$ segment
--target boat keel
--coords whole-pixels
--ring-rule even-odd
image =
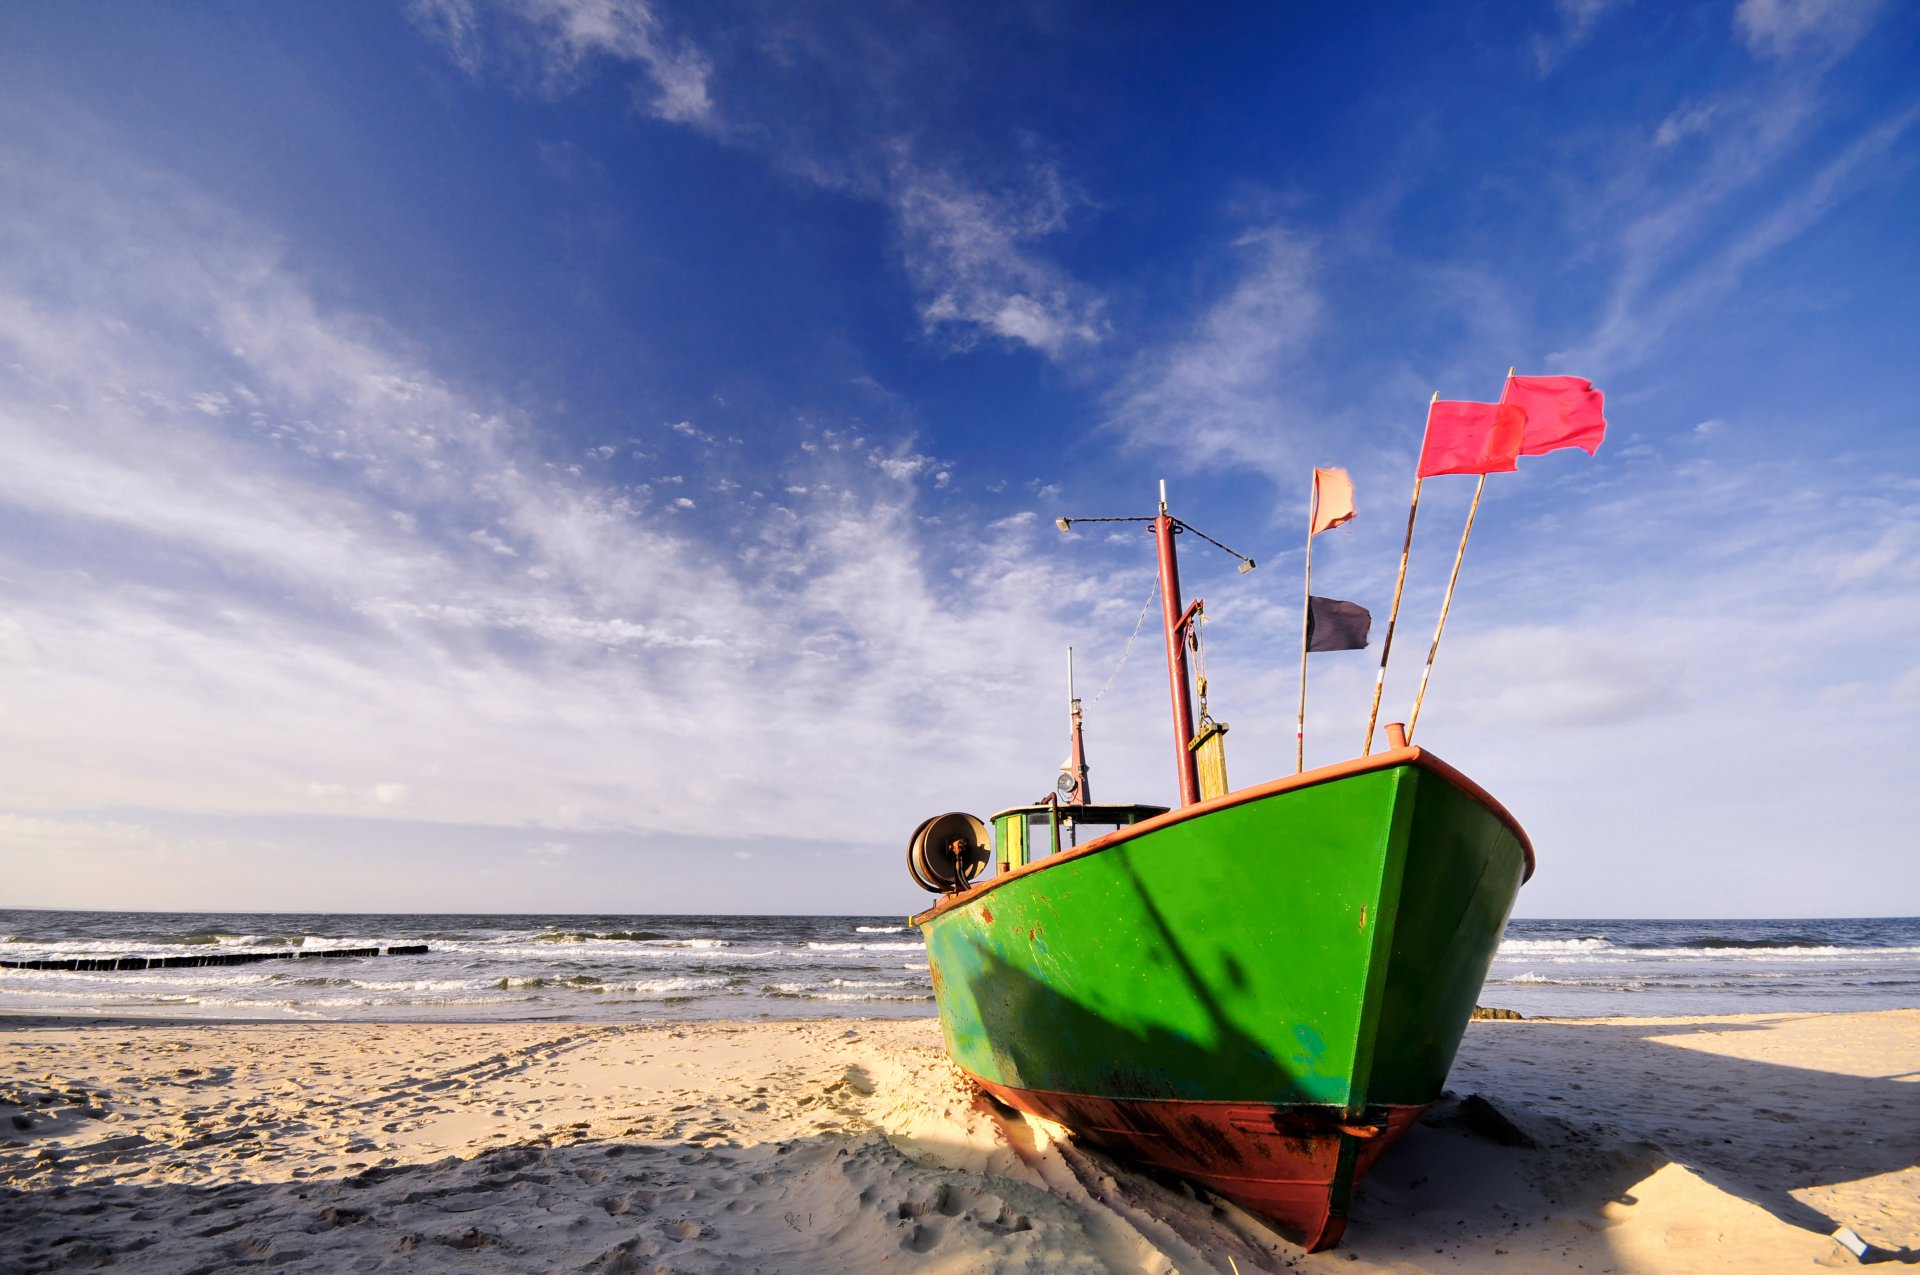
[[[1007,1106],[1063,1124],[1081,1139],[1121,1159],[1165,1171],[1203,1186],[1273,1224],[1287,1238],[1311,1252],[1334,1247],[1343,1235],[1352,1188],[1386,1149],[1426,1110],[1426,1105],[1372,1106],[1358,1120],[1330,1107],[1167,1099],[1118,1099],[1011,1087],[973,1077],[982,1088]]]

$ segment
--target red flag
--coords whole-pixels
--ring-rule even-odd
[[[1501,403],[1519,406],[1527,413],[1520,455],[1533,456],[1564,448],[1580,448],[1592,455],[1604,439],[1606,424],[1603,414],[1603,395],[1587,379],[1571,376],[1508,376]]]
[[[1311,520],[1310,536],[1343,524],[1355,517],[1352,485],[1346,470],[1315,468],[1314,475],[1313,513]]]
[[[1430,407],[1425,440],[1416,474],[1421,478],[1443,474],[1479,474],[1514,471],[1527,421],[1526,411],[1516,405],[1436,400]]]

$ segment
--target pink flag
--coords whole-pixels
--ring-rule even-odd
[[[1603,414],[1603,395],[1587,379],[1571,376],[1508,376],[1501,403],[1521,407],[1527,416],[1519,454],[1533,456],[1564,448],[1579,448],[1592,455],[1604,439],[1606,424]]]
[[[1327,469],[1315,468],[1314,473],[1313,513],[1311,520],[1310,537],[1349,521],[1355,516],[1352,485],[1346,470],[1335,468]]]
[[[1431,403],[1425,439],[1416,475],[1421,478],[1443,474],[1480,474],[1515,470],[1527,419],[1525,410],[1513,405],[1455,401],[1436,401]]]

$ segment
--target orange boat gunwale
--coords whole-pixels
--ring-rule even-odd
[[[926,910],[909,918],[916,927],[947,911],[969,904],[1008,882],[1089,855],[1103,852],[1137,837],[1209,813],[1289,791],[1401,765],[1417,765],[1447,780],[1505,824],[1520,842],[1525,860],[1524,882],[1534,874],[1537,859],[1530,839],[1515,817],[1486,790],[1452,766],[1418,746],[1408,745],[1283,777],[1160,814],[1075,847],[994,876],[966,890],[947,895]]]

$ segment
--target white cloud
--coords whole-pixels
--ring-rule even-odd
[[[903,482],[909,481],[918,476],[936,463],[932,457],[918,454],[901,454],[886,456],[876,454],[871,457],[871,463],[889,478]]]
[[[1862,38],[1880,9],[1879,0],[1741,0],[1734,13],[1734,25],[1748,49],[1757,55],[1783,59],[1805,53],[1833,56],[1846,51]]]
[[[1025,243],[1062,227],[1066,209],[1055,180],[1034,182],[1024,200],[994,199],[945,172],[902,163],[895,171],[888,198],[897,214],[908,269],[924,298],[919,311],[928,328],[981,329],[1058,358],[1078,347],[1098,344],[1106,331],[1102,299],[1026,249]]]
[[[0,261],[0,505],[26,533],[0,545],[9,586],[0,656],[33,669],[8,685],[0,805],[21,813],[106,807],[274,818],[317,812],[469,825],[615,828],[859,838],[918,819],[926,794],[874,781],[896,771],[975,776],[989,805],[1024,772],[999,737],[926,730],[1051,681],[1048,636],[1058,587],[1016,535],[922,532],[914,488],[883,465],[920,463],[901,443],[867,438],[792,456],[790,485],[811,496],[798,510],[768,510],[734,543],[687,504],[669,522],[624,490],[547,454],[538,422],[469,394],[408,354],[406,342],[363,317],[320,307],[261,232],[124,156],[59,139],[39,149],[18,136],[0,145],[10,180],[0,210],[22,251]],[[245,385],[248,410],[211,416],[185,404],[207,383]],[[1020,738],[1048,739],[1053,719],[1027,698],[1002,725]],[[84,556],[83,575],[48,564],[51,545]]]
[[[1291,442],[1289,378],[1298,371],[1318,334],[1324,305],[1315,280],[1313,252],[1306,242],[1277,224],[1245,236],[1235,247],[1243,265],[1230,291],[1208,308],[1183,337],[1142,355],[1112,401],[1108,422],[1135,446],[1151,446],[1181,458],[1183,465],[1245,464],[1278,477],[1295,471],[1300,457]]]
[[[1598,632],[1565,626],[1512,626],[1483,631],[1462,649],[1449,652],[1447,679],[1485,689],[1467,701],[1463,696],[1460,720],[1495,725],[1549,727],[1588,726],[1641,721],[1688,707],[1685,676],[1664,645],[1620,641],[1618,631]]]
[[[517,551],[510,545],[483,529],[477,529],[469,533],[468,538],[475,543],[487,548],[498,554],[505,556],[517,556]]]
[[[775,166],[826,188],[885,205],[894,221],[896,239],[926,327],[968,347],[986,334],[1039,351],[1054,360],[1100,343],[1107,333],[1104,298],[1036,251],[1037,242],[1063,229],[1072,202],[1054,165],[1025,158],[987,183],[949,162],[929,161],[916,154],[912,131],[888,128],[877,100],[864,100],[851,117],[869,123],[805,141],[782,115],[723,124],[712,97],[717,74],[711,57],[689,43],[668,41],[653,7],[642,0],[505,0],[500,10],[509,34],[530,35],[541,55],[545,91],[569,89],[596,56],[642,68],[649,79],[643,107],[656,118],[694,128],[717,141],[763,155]],[[858,80],[864,69],[846,60],[838,40],[800,37],[801,19],[740,42],[752,51],[738,73],[749,77],[770,58],[787,75],[806,64],[813,72],[797,92]],[[469,0],[415,0],[415,21],[472,76],[488,68],[487,21]],[[898,89],[881,86],[886,73],[873,69],[867,98],[882,99]],[[813,15],[811,22],[862,27],[861,17]],[[714,440],[683,420],[669,427],[712,444]],[[803,46],[819,59],[817,64],[793,56]],[[773,108],[788,114],[805,113],[789,101]],[[754,94],[744,94],[739,110],[751,110]]]
[[[1559,29],[1549,35],[1536,35],[1531,42],[1536,68],[1542,77],[1550,75],[1571,52],[1586,41],[1599,21],[1609,10],[1621,7],[1622,0],[1554,0],[1554,12],[1560,23]]]
[[[1669,147],[1689,137],[1706,133],[1725,109],[1722,102],[1705,102],[1685,105],[1675,110],[1659,125],[1654,134],[1655,145]]]
[[[83,863],[96,872],[104,861],[126,863],[174,858],[171,847],[151,829],[133,822],[37,817],[0,813],[0,845],[23,863],[57,860],[69,872]]]
[[[1677,189],[1652,182],[1618,238],[1619,267],[1598,324],[1579,343],[1550,357],[1562,365],[1578,364],[1588,375],[1602,376],[1638,361],[1670,331],[1735,292],[1753,266],[1807,233],[1846,199],[1888,176],[1887,158],[1920,118],[1920,108],[1909,107],[1859,132],[1784,194],[1762,199],[1741,199],[1745,193],[1778,177],[1814,119],[1815,103],[1805,86],[1790,85],[1777,89],[1771,98],[1743,101],[1700,127],[1706,154]]]
[[[636,103],[649,114],[670,122],[706,128],[716,125],[716,111],[708,90],[713,68],[698,49],[667,38],[651,4],[643,0],[502,0],[482,8],[468,0],[414,0],[413,13],[421,28],[439,41],[468,75],[481,75],[492,57],[505,56],[513,45],[512,37],[490,51],[487,27],[498,14],[512,15],[535,38],[540,74],[549,92],[569,86],[588,62],[601,56],[642,67],[647,83],[635,90]]]

